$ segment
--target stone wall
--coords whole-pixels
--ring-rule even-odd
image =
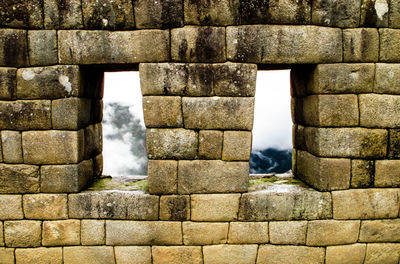
[[[399,263],[400,250],[400,79],[400,0],[322,0],[306,1],[284,0],[134,0],[62,0],[2,0],[0,7],[0,263],[205,263],[258,263]],[[148,170],[149,191],[83,191],[102,173],[102,77],[105,70],[139,69],[147,134]],[[255,85],[257,68],[292,68],[292,108],[294,124],[294,175],[312,187],[289,185],[249,186],[249,157],[251,148]]]

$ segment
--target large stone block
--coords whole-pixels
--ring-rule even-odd
[[[136,28],[168,28],[181,27],[183,24],[183,0],[168,0],[158,1],[136,0],[134,3],[134,8]]]
[[[307,223],[306,221],[280,221],[276,222],[270,222],[269,226],[270,244],[284,244],[303,245],[306,243]]]
[[[22,148],[21,133],[16,131],[7,131],[3,130],[1,133],[1,141],[3,157],[3,161],[6,163],[23,163],[22,152]]]
[[[360,235],[359,242],[400,242],[400,219],[394,219],[392,220],[378,220],[362,221],[360,231]]]
[[[232,61],[275,64],[286,64],[321,63],[338,62],[342,61],[342,34],[340,29],[314,26],[285,26],[256,25],[252,26],[227,27],[227,58]]]
[[[376,74],[374,90],[375,93],[400,94],[398,87],[400,87],[400,64],[378,63],[376,65]]]
[[[257,260],[257,264],[278,264],[282,263],[289,264],[295,264],[299,263],[306,264],[323,264],[325,256],[325,249],[321,247],[290,246],[261,245],[258,252]]]
[[[179,246],[172,247],[156,246],[152,248],[152,255],[153,263],[156,264],[203,264],[202,248],[193,246]]]
[[[399,1],[397,0],[390,0],[389,14],[389,26],[392,28],[400,28],[400,10]]]
[[[228,244],[255,244],[268,243],[269,239],[268,230],[268,222],[231,222],[229,228],[229,237]]]
[[[24,162],[32,164],[53,164],[78,163],[83,159],[84,143],[84,135],[83,130],[75,131],[60,131],[52,130],[50,131],[28,131],[22,133],[22,144],[24,152]]]
[[[224,131],[223,145],[222,158],[224,160],[231,161],[236,160],[247,161],[250,159],[250,155],[252,146],[252,133],[247,131]]]
[[[374,177],[375,173],[374,168],[375,165],[373,160],[352,160],[351,163],[351,187],[354,188],[362,188],[369,187],[373,185]]]
[[[137,222],[133,221],[106,221],[106,244],[109,245],[182,245],[182,231],[180,222],[150,221]]]
[[[38,0],[26,1],[4,0],[0,6],[0,12],[1,16],[0,21],[0,25],[3,27],[30,28],[43,28],[42,1]]]
[[[15,264],[15,260],[14,251],[16,249],[10,248],[0,248],[0,259],[2,260],[4,264]]]
[[[374,263],[379,264],[377,263],[397,264],[400,256],[400,244],[381,243],[369,243],[368,245],[367,243],[367,248],[365,258],[365,262],[363,263]]]
[[[154,127],[158,128],[165,127],[182,127],[183,125],[182,114],[181,97],[177,96],[143,96],[143,110],[145,125],[149,128]]]
[[[59,246],[80,245],[80,231],[81,229],[80,224],[80,220],[64,220],[60,221],[43,221],[43,231],[42,244],[45,246]]]
[[[258,245],[212,245],[210,246],[204,246],[203,249],[204,259],[204,263],[211,264],[240,264],[255,263],[256,261]]]
[[[115,259],[117,263],[126,264],[151,264],[152,259],[151,252],[151,247],[143,246],[117,246],[119,247],[114,247],[115,257]]]
[[[361,1],[353,0],[342,0],[338,1],[322,0],[313,1],[312,6],[312,23],[315,24],[327,26],[333,26],[346,28],[349,27],[358,27],[360,23],[360,9]]]
[[[226,244],[228,236],[229,223],[209,223],[187,222],[183,222],[182,226],[183,230],[183,239],[185,245],[200,245],[221,244]]]
[[[0,67],[0,100],[11,100],[16,99],[16,84],[17,86],[16,77],[17,68],[12,68]]]
[[[82,10],[81,1],[79,0],[60,1],[56,0],[44,0],[44,25],[46,29],[67,29],[78,28],[82,27],[83,23],[82,18]]]
[[[200,131],[199,132],[199,145],[198,154],[200,159],[221,159],[222,151],[223,137],[223,133],[222,131],[214,130],[202,130]]]
[[[23,219],[22,202],[22,196],[18,195],[0,195],[0,219],[2,220]]]
[[[15,66],[19,67],[28,65],[28,59],[27,38],[27,34],[25,30],[11,29],[0,29],[0,65],[5,66]]]
[[[109,263],[115,263],[115,259],[113,247],[109,247],[103,246],[101,247],[77,246],[75,247],[64,247],[63,251],[64,263],[67,264],[75,264],[82,263],[82,260],[84,260],[86,264]]]
[[[214,72],[214,79],[213,83],[215,95],[220,96],[237,96],[242,97],[253,96],[255,95],[256,79],[257,69],[257,65],[253,64],[243,64],[226,63],[222,64],[213,64]]]
[[[39,167],[30,165],[18,165],[0,164],[0,193],[35,193],[39,192],[40,188],[39,177]]]
[[[169,195],[167,196],[161,196],[160,199],[160,217],[159,215],[160,220],[175,221],[181,221],[190,219],[190,196],[182,195]]]
[[[147,129],[146,134],[146,144],[147,154],[149,159],[195,159],[197,156],[198,141],[198,137],[197,133],[193,130],[181,129]]]
[[[332,245],[351,244],[357,242],[359,234],[360,226],[360,221],[347,221],[325,220],[319,220],[315,221],[311,221],[308,223],[307,234],[307,239],[306,244],[309,246],[323,246]]]
[[[33,264],[56,263],[62,263],[63,255],[62,249],[61,247],[53,248],[49,248],[39,247],[41,248],[20,249],[16,249],[15,254],[16,263],[18,264],[20,263]]]
[[[52,129],[78,130],[88,125],[90,120],[91,108],[91,100],[86,98],[65,98],[65,99],[52,100]]]
[[[361,21],[360,26],[373,27],[388,27],[389,9],[389,3],[387,3],[391,1],[381,0],[363,0],[361,6]]]
[[[192,0],[184,0],[184,12],[185,24],[204,25],[218,25],[222,26],[238,24],[240,18],[239,14],[240,8],[240,0],[226,0],[222,1],[218,0],[207,1],[203,0],[202,1]]]
[[[63,194],[34,194],[32,195],[24,195],[23,200],[24,214],[26,219],[44,219],[48,220],[59,219],[65,219],[68,217],[67,202],[67,195]]]
[[[248,162],[226,162],[218,160],[195,160],[193,161],[179,161],[178,168],[178,193],[182,194],[203,193],[215,193],[238,192],[243,192],[247,191],[248,185],[249,166]]]
[[[105,221],[103,220],[81,220],[81,241],[82,245],[104,245],[105,243]]]
[[[375,164],[375,171],[374,186],[377,187],[399,187],[400,185],[400,171],[399,173],[400,165],[400,161],[398,160],[377,160]]]
[[[34,221],[22,220],[20,221],[4,221],[4,229],[5,243],[7,247],[37,247],[41,245],[41,221]]]
[[[238,214],[240,194],[208,194],[204,195],[191,195],[191,221],[232,221],[237,219],[237,214]]]
[[[366,250],[366,244],[351,244],[353,245],[331,246],[327,247],[326,252],[326,264],[349,264],[364,263],[364,261]]]
[[[178,181],[177,176],[178,166],[178,162],[173,160],[148,160],[148,178],[149,192],[152,194],[172,194],[177,193],[177,187]]]
[[[393,128],[400,127],[400,110],[398,106],[400,103],[400,96],[396,95],[387,95],[367,94],[359,95],[360,107],[360,122],[361,126],[370,127],[376,127],[383,128],[388,127]]]
[[[189,26],[171,30],[171,57],[174,61],[197,62],[223,62],[226,60],[225,45],[225,28],[221,27],[196,27]]]
[[[332,191],[333,207],[333,219],[370,219],[393,218],[399,217],[399,194],[397,189],[359,189],[358,190]]]
[[[125,31],[118,31],[114,32],[108,31],[74,31],[58,31],[59,55],[59,63],[64,64],[93,64],[116,63],[129,63],[165,61],[169,59],[169,31],[153,30]]]
[[[396,29],[379,29],[380,41],[380,53],[379,60],[383,62],[400,62],[400,30]]]
[[[28,41],[29,55],[30,65],[48,65],[57,64],[58,57],[57,42],[57,34],[55,30],[37,30],[33,31],[28,31]]]
[[[379,35],[377,29],[368,29],[364,28],[362,29],[347,29],[343,30],[343,56],[344,56],[343,60],[346,62],[374,62],[378,61],[379,53]]]

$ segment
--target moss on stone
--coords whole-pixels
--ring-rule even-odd
[[[95,181],[91,187],[90,186],[89,190],[97,190],[95,191],[104,190],[115,190],[132,191],[141,190],[147,192],[148,190],[148,181],[146,180],[140,180],[124,182],[118,180],[114,178],[108,177],[106,178],[101,178]]]

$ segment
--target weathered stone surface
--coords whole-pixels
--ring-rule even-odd
[[[333,206],[333,215],[334,219],[369,219],[392,218],[398,217],[399,211],[399,192],[395,189],[360,189],[358,190],[354,190],[336,191],[332,192]]]
[[[181,221],[190,219],[190,196],[182,195],[170,195],[168,196],[161,196],[160,201],[160,220],[175,221]]]
[[[19,67],[28,65],[27,37],[26,36],[27,34],[25,30],[9,29],[0,29],[0,65],[5,66],[15,66]]]
[[[214,130],[202,130],[200,131],[199,132],[199,145],[198,154],[200,159],[221,159],[222,150],[223,138],[223,133],[222,131]]]
[[[85,28],[92,29],[129,29],[134,27],[133,3],[131,1],[117,0],[112,1],[100,0],[82,0],[82,7],[83,17]]]
[[[3,157],[3,161],[6,163],[23,163],[22,152],[22,148],[21,133],[16,131],[7,131],[3,130],[1,133],[2,149]]]
[[[93,158],[93,176],[94,178],[98,178],[102,175],[103,169],[103,156],[104,155],[100,154]]]
[[[81,241],[82,245],[104,245],[105,243],[105,221],[103,220],[82,220],[81,223]]]
[[[14,254],[14,249],[12,248],[0,248],[0,258],[3,262],[5,264],[15,264],[14,259],[15,261]]]
[[[328,26],[333,26],[346,28],[347,27],[358,27],[360,22],[360,9],[361,1],[353,0],[327,1],[321,0],[313,1],[312,6],[312,23],[314,24]]]
[[[184,124],[185,128],[204,129],[224,129],[251,130],[253,126],[254,104],[254,98],[217,97],[205,98],[193,98],[185,97],[182,99],[184,119]]]
[[[313,155],[305,151],[297,150],[297,166],[296,175],[307,183],[319,190],[324,191],[346,189],[348,189],[350,185],[351,161],[350,159],[324,158],[320,158]]]
[[[63,256],[61,247],[57,248],[46,248],[42,247],[40,248],[20,249],[16,249],[15,254],[16,263],[36,264],[57,263],[62,263]]]
[[[238,192],[246,192],[248,187],[249,163],[247,162],[228,162],[217,160],[195,160],[193,161],[179,161],[178,168],[178,193],[182,194],[203,193],[215,193]]]
[[[358,239],[359,232],[360,226],[360,221],[347,221],[325,220],[318,220],[316,221],[311,221],[308,223],[307,234],[307,239],[306,244],[309,246],[324,246],[331,245],[350,244],[355,243]]]
[[[39,183],[39,167],[35,166],[27,165],[18,165],[0,164],[0,193],[38,193],[40,188]]]
[[[84,135],[83,130],[75,131],[60,131],[52,130],[50,131],[28,131],[22,133],[22,142],[24,153],[24,162],[32,164],[53,164],[78,163],[82,160],[84,147]]]
[[[374,62],[378,61],[379,51],[379,35],[377,29],[368,29],[365,28],[361,29],[347,29],[343,30],[343,43],[344,47],[343,50],[344,62]],[[372,1],[368,0],[366,1]]]
[[[377,63],[376,66],[376,74],[374,90],[375,93],[400,94],[398,87],[400,87],[400,64]]]
[[[28,31],[28,43],[29,53],[30,65],[48,65],[57,64],[58,58],[57,59],[58,54],[57,47],[57,34],[55,30],[37,30],[33,31]]]
[[[400,219],[392,219],[390,220],[380,220],[362,221],[360,231],[360,235],[359,242],[400,242]]]
[[[269,226],[270,244],[288,244],[301,245],[306,243],[307,221],[280,221],[278,222],[270,222]]]
[[[3,220],[19,219],[23,219],[22,202],[22,196],[18,195],[0,195],[0,219]]]
[[[363,188],[371,186],[373,183],[375,173],[374,168],[374,161],[372,160],[352,160],[351,169],[351,187],[354,188]]]
[[[350,245],[336,246],[331,246],[327,247],[326,252],[326,264],[354,264],[358,263],[360,264],[364,263],[365,254],[366,250],[366,245],[364,244],[354,244]]]
[[[399,1],[397,0],[390,0],[389,14],[389,26],[392,28],[400,28],[400,10]]]
[[[227,241],[229,227],[229,223],[209,223],[183,222],[183,239],[185,245],[200,245],[221,244],[225,244]]]
[[[360,107],[360,122],[361,126],[370,127],[380,127],[378,128],[388,127],[393,128],[400,127],[400,110],[398,106],[400,103],[400,96],[396,95],[385,95],[367,94],[359,95]]]
[[[171,30],[171,56],[173,61],[198,62],[223,62],[226,60],[225,47],[225,28],[221,27],[200,27],[186,26],[186,27],[174,29]]]
[[[52,99],[68,97],[72,96],[77,97],[83,95],[83,89],[80,71],[78,66],[64,65],[58,65],[55,66],[27,68],[19,69],[17,72],[17,97],[20,99]]]
[[[4,229],[5,243],[7,247],[36,247],[40,246],[41,242],[41,221],[32,221],[25,220],[21,221],[4,221]]]
[[[203,264],[202,253],[202,248],[193,246],[184,246],[186,247],[181,246],[169,247],[156,246],[152,248],[153,263],[156,264]]]
[[[91,124],[85,128],[84,132],[85,136],[85,156],[84,154],[85,159],[89,159],[102,153],[103,147],[103,141],[102,124],[101,122],[96,124]]]
[[[131,221],[106,221],[106,244],[109,245],[182,245],[182,235],[181,224],[180,222],[152,221],[145,221],[141,222]]]
[[[3,222],[0,222],[0,246],[2,247],[4,246],[4,242],[3,227]],[[1,252],[0,255],[1,257]]]
[[[178,162],[173,160],[148,160],[148,178],[149,192],[152,194],[170,194],[177,193],[177,170]]]
[[[84,247],[81,246],[77,247],[64,247],[63,251],[64,261],[65,264],[75,264],[82,263],[82,260],[84,260],[86,264],[109,263],[114,263],[115,260],[113,247],[108,247],[104,246],[100,247],[90,247],[88,246]]]
[[[134,3],[134,7],[136,28],[168,28],[181,27],[183,24],[183,0],[172,0],[158,1],[136,0]]]
[[[191,195],[191,221],[229,221],[236,220],[238,214],[240,194],[209,194],[205,195]]]
[[[309,189],[293,185],[291,186],[279,185],[273,188],[273,186],[262,191],[251,192],[243,194],[240,203],[239,220],[250,221],[281,220],[307,220],[331,218],[332,214],[331,197],[330,193],[319,192]]]
[[[17,86],[16,77],[17,68],[12,68],[0,67],[0,100],[9,100],[16,99],[16,84]]]
[[[360,26],[373,27],[388,27],[389,7],[389,3],[387,3],[391,1],[381,0],[363,0],[361,6],[361,21]]]
[[[379,60],[385,62],[400,62],[400,30],[396,29],[379,29],[380,41],[380,53]]]
[[[239,14],[240,8],[240,0],[226,0],[222,1],[218,0],[207,1],[203,0],[202,1],[192,0],[184,0],[184,14],[185,24],[204,25],[218,25],[222,26],[238,24],[240,18]]]
[[[320,264],[324,263],[325,249],[320,247],[291,246],[283,246],[265,245],[261,245],[258,252],[257,264],[281,264],[279,263],[292,264],[300,263],[307,264]]]
[[[188,64],[187,68],[188,76],[186,88],[184,94],[188,96],[212,96],[214,93],[213,86],[215,71],[214,64],[206,64]]]
[[[31,28],[42,28],[43,24],[42,8],[42,4],[40,0],[24,1],[4,0],[0,8],[0,12],[1,16],[0,21],[0,25],[4,27]]]
[[[93,64],[116,63],[127,63],[150,62],[164,61],[169,59],[169,31],[153,30],[125,31],[118,31],[114,32],[108,31],[80,31],[73,30],[69,31],[58,31],[59,55],[59,63],[64,64]]]
[[[231,161],[236,160],[247,161],[250,159],[250,155],[252,144],[252,132],[244,131],[224,131],[223,145],[222,158],[224,160]]]
[[[77,194],[69,194],[69,218],[96,218],[119,219],[146,220],[158,220],[158,208],[159,200],[158,196],[153,196],[141,193],[142,192],[129,192],[107,191],[97,191],[93,192],[85,192]]]
[[[204,263],[211,264],[240,264],[255,263],[257,254],[257,245],[213,245],[209,246],[204,246],[203,249],[204,259]]]
[[[177,96],[143,96],[143,111],[145,124],[147,128],[155,127],[159,128],[164,127],[182,127],[183,125],[182,114],[181,97]]]
[[[397,264],[400,254],[400,244],[380,243],[375,244],[371,243],[370,242],[367,246],[366,254],[364,263],[371,264],[387,263],[388,264]]]
[[[51,129],[50,100],[23,100],[19,101],[0,101],[0,129],[21,130],[46,129]]]
[[[396,158],[400,157],[400,129],[393,129],[389,130],[389,151],[388,156],[391,158]]]
[[[340,62],[342,59],[342,37],[341,30],[333,28],[310,26],[285,26],[256,25],[252,26],[227,27],[227,56],[228,60],[243,62],[259,63],[278,64],[319,63]]]
[[[214,72],[214,79],[213,83],[215,95],[220,96],[238,96],[242,97],[253,96],[255,95],[256,79],[257,69],[257,65],[253,64],[243,64],[226,63],[222,64],[213,64]]]
[[[57,246],[80,245],[80,220],[63,220],[59,221],[43,221],[43,237],[42,244],[45,246]]]
[[[399,171],[400,167],[400,161],[398,160],[377,160],[375,164],[375,171],[374,186],[377,187],[399,187],[400,185],[400,175]]]
[[[26,219],[44,219],[48,220],[55,219],[65,219],[68,217],[67,202],[67,195],[63,194],[34,194],[32,195],[24,195],[23,200],[24,214]]]
[[[149,159],[194,159],[197,157],[198,139],[197,133],[193,130],[181,129],[147,129],[146,134],[146,144],[147,154]]]
[[[44,0],[44,25],[46,29],[67,29],[78,28],[82,27],[83,22],[82,19],[82,14],[81,1],[79,0],[60,1],[56,0]]]
[[[229,229],[229,238],[228,243],[233,244],[249,244],[264,243],[268,243],[269,239],[268,232],[268,222],[231,222]]]
[[[115,255],[115,259],[118,264],[151,264],[152,259],[151,258],[151,247],[143,246],[117,246],[119,247],[114,247]]]
[[[52,100],[52,125],[53,129],[77,130],[86,126],[89,124],[91,111],[91,100],[86,98],[68,98],[64,99]]]

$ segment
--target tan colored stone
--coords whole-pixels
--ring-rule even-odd
[[[45,246],[59,246],[80,245],[80,220],[61,220],[59,221],[43,221],[43,237],[42,244]]]
[[[202,253],[202,248],[193,246],[180,246],[170,247],[154,246],[152,249],[153,263],[156,264],[203,264]]]
[[[19,67],[28,65],[27,40],[27,34],[25,30],[11,29],[0,29],[0,66],[14,66]],[[11,1],[13,0],[6,0]]]
[[[364,263],[367,264],[379,264],[383,263],[388,264],[397,264],[399,259],[400,253],[400,244],[396,244],[382,243],[377,244],[369,243],[367,246],[365,261]]]
[[[1,130],[1,136],[3,157],[3,161],[6,163],[23,163],[22,152],[22,145],[21,134],[20,132],[12,131],[7,131],[3,130],[2,132]]]
[[[15,261],[14,254],[14,249],[12,248],[0,248],[0,258],[4,264],[15,264],[14,259]]]
[[[181,222],[152,221],[143,221],[139,222],[135,221],[128,221],[106,220],[106,245],[111,245],[182,245],[182,235]]]
[[[376,74],[374,90],[375,94],[376,93],[399,94],[400,92],[398,88],[400,85],[400,64],[378,63],[376,65]]]
[[[354,244],[350,245],[336,246],[331,246],[327,247],[326,252],[326,264],[360,264],[364,263],[365,254],[366,250],[366,245],[364,244]]]
[[[185,245],[201,245],[220,244],[224,244],[227,242],[229,223],[209,223],[187,222],[183,222],[183,239]]]
[[[255,263],[257,254],[257,250],[258,246],[256,245],[214,245],[210,246],[203,246],[204,262],[206,264],[240,264]]]
[[[78,130],[89,125],[91,110],[91,100],[84,98],[65,98],[65,99],[52,100],[52,125],[53,129]]]
[[[83,24],[82,19],[82,15],[81,0],[70,0],[65,2],[61,2],[56,0],[44,0],[44,25],[46,29],[59,29],[80,28]]]
[[[229,229],[229,237],[228,244],[255,244],[268,243],[269,239],[268,230],[268,222],[231,222]]]
[[[222,131],[212,130],[202,130],[200,131],[199,132],[199,145],[198,154],[200,159],[221,159],[222,149],[223,136],[223,132]]]
[[[361,126],[368,127],[376,127],[383,128],[387,127],[394,128],[400,126],[400,117],[399,119],[400,111],[397,106],[400,104],[400,95],[387,95],[367,94],[359,95],[360,105],[360,122]]]
[[[3,220],[19,219],[23,219],[22,202],[22,196],[18,195],[0,195],[0,219]]]
[[[39,174],[39,167],[30,165],[18,165],[0,164],[0,193],[36,193],[40,191]]]
[[[68,218],[67,201],[67,194],[34,194],[32,195],[24,195],[23,200],[24,214],[26,219],[44,219],[48,220],[59,219],[64,219]]]
[[[105,221],[103,220],[81,220],[81,241],[82,245],[104,245],[105,243]]]
[[[320,264],[324,263],[325,249],[320,247],[291,246],[283,246],[265,245],[261,245],[259,249],[257,260],[257,264],[279,264],[283,263],[288,264],[295,264],[299,263],[306,264]]]
[[[307,223],[306,221],[282,221],[278,222],[270,222],[269,224],[270,244],[284,244],[303,245],[306,243],[306,239]]]
[[[0,8],[0,12],[1,16],[0,21],[0,25],[7,27],[32,28],[42,28],[43,19],[42,10],[42,5],[40,0],[24,1],[20,1],[4,0]]]
[[[388,154],[389,158],[399,158],[400,156],[400,129],[393,129],[389,130],[389,152]]]
[[[352,190],[336,191],[332,192],[333,206],[333,219],[370,219],[393,218],[399,217],[399,194],[397,189],[360,189],[358,190]]]
[[[236,220],[238,214],[240,194],[207,194],[203,195],[191,195],[191,221],[229,221]]]
[[[389,3],[389,26],[392,28],[400,28],[400,10],[399,1],[397,0],[390,0]]]
[[[102,176],[103,168],[103,156],[104,155],[100,154],[93,158],[93,176],[96,178],[100,178],[101,174]]]
[[[240,0],[229,0],[219,1],[221,0],[206,1],[184,0],[184,15],[185,24],[198,25],[220,25],[218,26],[234,25],[239,23],[240,16],[239,12],[240,10]]]
[[[22,142],[24,153],[24,162],[32,164],[53,164],[78,163],[83,159],[84,143],[84,130],[74,131],[59,131],[53,130],[51,131],[28,131],[22,133]]]
[[[57,248],[42,248],[20,249],[16,249],[15,253],[16,263],[18,264],[22,263],[27,264],[37,264],[58,263],[62,263],[63,256],[61,247]]]
[[[116,262],[119,264],[151,264],[152,259],[151,258],[151,247],[141,246],[127,246],[123,247],[121,246],[117,246],[119,247],[114,247],[115,255]]]
[[[214,72],[214,83],[213,83],[215,95],[220,96],[239,96],[241,97],[254,96],[255,94],[257,67],[255,64],[245,64],[226,63],[222,64],[213,64]]]
[[[360,231],[360,235],[359,242],[400,242],[400,219],[388,219],[386,220],[378,220],[362,221]]]
[[[181,27],[183,23],[183,0],[167,1],[158,1],[136,0],[134,3],[134,8],[136,28],[168,28]]]
[[[183,127],[182,112],[181,101],[181,97],[177,96],[143,96],[143,111],[145,124],[147,128],[154,127],[158,128],[165,127]]]
[[[400,30],[396,29],[379,29],[380,41],[380,47],[379,60],[383,62],[400,62]]]
[[[48,65],[57,64],[58,60],[57,39],[57,34],[55,30],[37,30],[33,31],[28,31],[28,43],[29,53],[30,65],[34,66],[35,65]]]
[[[333,26],[346,28],[349,27],[358,27],[360,22],[360,9],[361,2],[354,0],[349,0],[331,1],[327,2],[320,0],[312,2],[312,23],[314,24],[326,26]]]
[[[84,154],[85,159],[89,159],[97,155],[102,153],[103,149],[103,135],[102,124],[101,122],[96,124],[91,124],[85,128],[84,132],[85,136],[85,156]]]
[[[186,96],[211,96],[214,94],[213,85],[215,70],[213,66],[215,64],[209,64],[197,63],[195,64],[188,64],[187,70],[188,74],[188,79],[186,88],[185,93]]]
[[[311,221],[308,223],[307,234],[307,239],[306,244],[309,246],[325,246],[330,245],[351,244],[357,242],[359,233],[360,225],[360,221],[347,221],[325,220],[319,220],[315,221]]]
[[[375,164],[375,171],[374,186],[377,187],[399,187],[400,185],[400,176],[399,172],[400,166],[400,161],[398,160],[377,160]]]
[[[3,247],[4,245],[4,238],[3,229],[4,231],[3,226],[3,222],[0,222],[0,246]]]
[[[40,246],[41,242],[41,221],[36,221],[23,220],[19,221],[4,221],[4,229],[5,243],[7,247],[36,247]]]
[[[374,0],[364,0],[360,2],[362,3],[361,7],[361,21],[360,26],[371,27],[388,27],[389,8],[389,4],[390,0],[388,1]]]
[[[86,264],[111,263],[114,263],[115,260],[113,247],[108,247],[104,246],[100,247],[78,246],[80,247],[64,247],[63,251],[64,261],[65,264],[81,264],[83,259]]]
[[[370,160],[352,160],[351,169],[352,170],[351,175],[351,187],[355,188],[359,188],[368,187],[372,185],[375,171],[374,173],[374,161]]]
[[[9,100],[16,99],[16,84],[17,86],[16,79],[16,75],[17,69],[15,68],[10,68],[0,67],[0,99],[3,100]]]
[[[230,161],[235,160],[241,160],[246,161],[250,159],[250,155],[252,142],[252,133],[245,131],[224,131],[222,158],[224,160]]]
[[[149,193],[154,194],[170,194],[177,193],[177,170],[178,162],[173,160],[148,160],[148,177]]]
[[[343,54],[345,62],[377,62],[379,55],[379,35],[377,29],[361,28],[363,29],[347,29],[343,30]]]
[[[181,221],[190,219],[190,196],[182,195],[170,195],[166,196],[160,196],[160,220],[175,221]]]

